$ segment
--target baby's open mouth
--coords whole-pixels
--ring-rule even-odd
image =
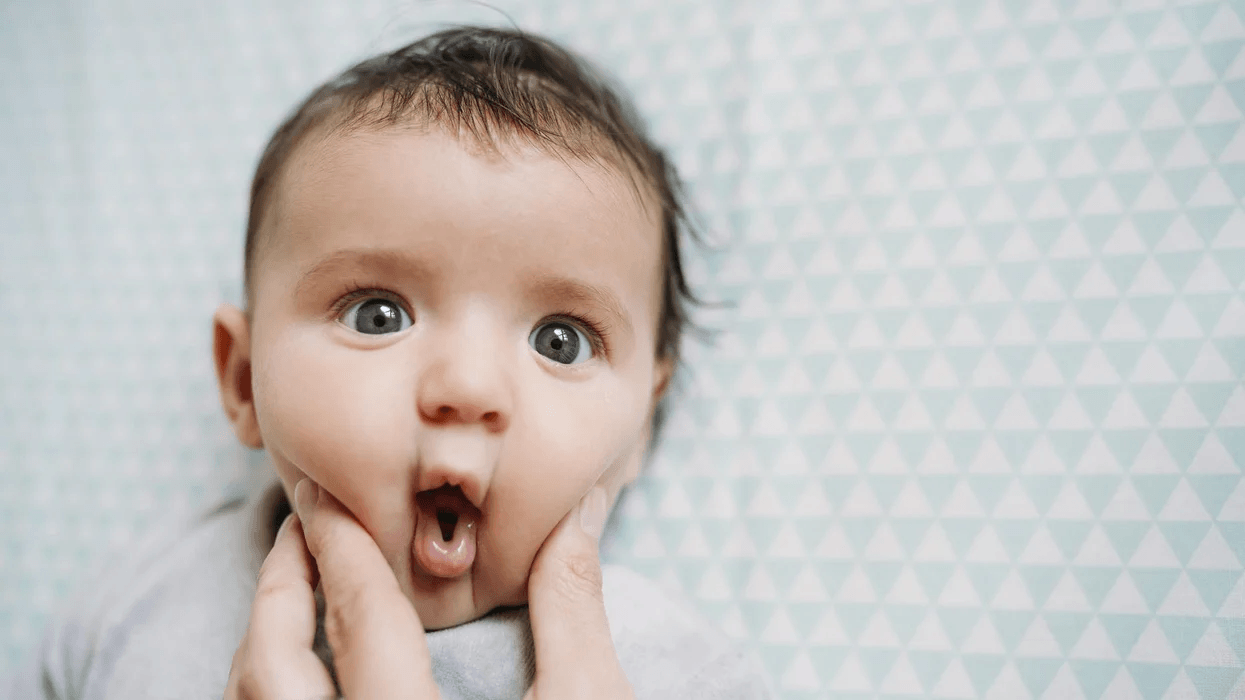
[[[416,496],[417,509],[416,526],[412,544],[414,559],[423,571],[434,576],[444,578],[455,578],[465,573],[472,565],[476,552],[475,527],[480,518],[480,512],[463,494],[458,486],[443,486],[436,489],[419,492]]]

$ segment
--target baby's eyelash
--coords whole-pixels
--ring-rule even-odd
[[[409,307],[400,296],[388,291],[354,281],[353,281],[338,294],[337,299],[332,306],[329,313],[332,318],[337,318],[354,303],[361,300],[371,298],[383,298],[401,305],[409,311]]]
[[[540,322],[542,324],[557,321],[567,322],[578,326],[586,331],[594,350],[606,357],[610,355],[611,341],[611,330],[610,325],[585,314],[580,315],[565,313],[551,315]]]

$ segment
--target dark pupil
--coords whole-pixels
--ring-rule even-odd
[[[382,334],[400,330],[401,321],[400,313],[393,303],[383,300],[373,300],[363,304],[359,309],[356,324],[358,332],[370,334]]]
[[[537,351],[558,363],[569,364],[574,361],[578,354],[579,342],[577,334],[565,324],[547,324],[537,333],[536,342]]]

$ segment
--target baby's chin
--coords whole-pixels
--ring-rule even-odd
[[[433,631],[458,626],[479,619],[500,608],[508,608],[527,604],[526,590],[513,595],[501,596],[483,590],[475,591],[471,573],[458,580],[437,582],[431,587],[414,580],[406,593],[426,631]]]

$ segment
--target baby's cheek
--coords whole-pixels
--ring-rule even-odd
[[[410,450],[404,439],[410,433],[400,425],[403,412],[399,383],[375,363],[354,362],[346,349],[317,347],[313,342],[290,342],[274,353],[282,359],[267,365],[256,383],[256,403],[266,447],[343,499],[367,490],[370,483],[389,481],[404,465]]]

